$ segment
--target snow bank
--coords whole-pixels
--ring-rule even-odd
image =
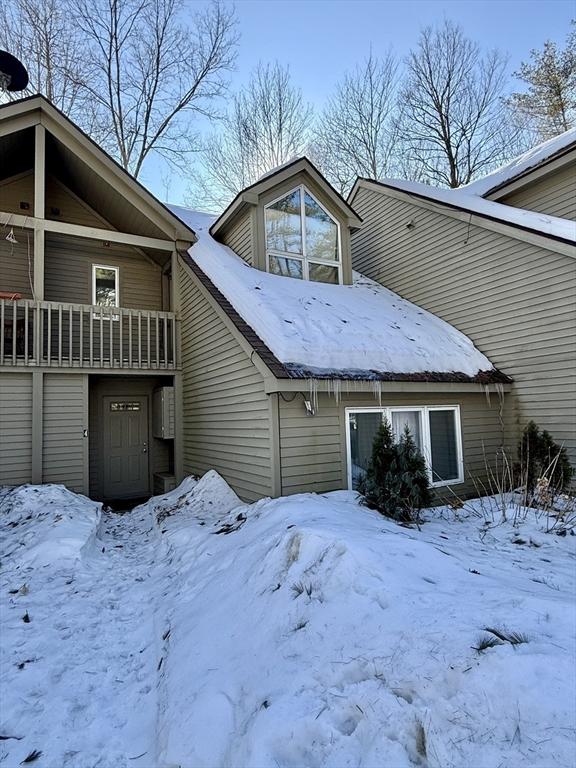
[[[571,145],[576,143],[576,128],[573,128],[551,139],[536,146],[489,174],[462,187],[462,191],[481,196],[487,195],[491,191],[541,163]]]
[[[449,522],[441,518],[442,510],[420,531],[403,528],[358,505],[353,493],[341,492],[321,496],[305,495],[257,502],[212,523],[174,514],[161,523],[174,571],[169,591],[159,724],[158,765],[241,765],[245,768],[295,768],[299,766],[473,766],[572,766],[576,718],[574,698],[574,537],[542,536],[531,519],[520,528],[487,525],[476,516]],[[520,632],[528,642],[517,645],[504,642],[479,653],[476,649],[486,627]],[[194,506],[195,488],[189,492],[187,506]]]
[[[79,558],[93,542],[100,522],[102,505],[83,496],[73,493],[61,485],[23,485],[4,493],[0,499],[0,550],[3,562],[10,566],[41,566],[58,561]]]
[[[442,320],[365,277],[355,273],[353,286],[329,285],[273,275],[250,267],[231,250],[214,240],[208,231],[215,217],[170,205],[173,212],[194,229],[199,239],[189,252],[193,259],[276,356],[281,361],[299,368],[348,372],[352,377],[360,371],[373,371],[393,373],[457,372],[471,376],[494,368],[489,360],[475,348],[470,339]]]
[[[438,188],[419,182],[395,179],[382,179],[380,183],[408,193],[420,195],[442,203],[456,206],[477,214],[491,217],[497,220],[503,221],[533,230],[537,232],[576,242],[576,223],[570,220],[486,200],[476,195],[473,190],[467,188],[451,189]]]
[[[165,494],[154,497],[140,507],[136,508],[137,513],[141,507],[151,509],[158,523],[173,515],[178,515],[178,522],[188,524],[191,518],[204,523],[208,521],[213,522],[226,514],[243,503],[222,477],[215,470],[210,470],[199,480],[193,477],[188,477],[175,489]]]

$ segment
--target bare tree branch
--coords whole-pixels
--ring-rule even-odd
[[[412,169],[418,168],[422,179],[434,184],[455,187],[468,183],[475,177],[486,173],[523,149],[525,138],[520,126],[509,116],[503,100],[507,59],[497,50],[482,56],[477,44],[466,38],[460,28],[448,21],[439,29],[426,28],[421,33],[418,47],[407,59],[407,72],[400,99],[400,116],[398,130],[403,155]]]
[[[379,59],[371,53],[364,63],[353,72],[346,75],[329,101],[318,121],[311,150],[312,157],[335,186],[343,193],[347,192],[358,175],[378,179],[390,173],[395,141],[393,114],[396,101],[397,73],[397,62],[391,53]]]
[[[221,209],[240,191],[258,179],[262,174],[304,152],[308,139],[308,132],[312,117],[312,109],[303,102],[301,92],[292,86],[288,69],[276,64],[259,64],[246,87],[235,96],[221,131],[206,141],[201,157],[202,170],[196,176],[189,191],[189,199],[192,204],[205,209]]]

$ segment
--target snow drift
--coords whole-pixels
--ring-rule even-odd
[[[420,531],[403,528],[360,506],[352,492],[294,496],[237,507],[219,517],[186,513],[195,503],[196,486],[161,523],[169,561],[174,571],[168,601],[159,727],[158,762],[160,766],[241,765],[245,768],[295,768],[299,766],[473,766],[572,766],[572,741],[576,716],[573,697],[574,538],[536,536],[536,523],[527,520],[523,529],[483,524],[478,518],[449,523],[437,517]],[[504,642],[480,652],[476,649],[486,626],[517,631],[526,642],[516,645]]]
[[[77,559],[88,549],[94,540],[101,516],[102,504],[74,493],[59,485],[24,485],[3,492],[0,498],[0,546],[3,561],[10,566],[21,565],[44,565],[61,560]]]

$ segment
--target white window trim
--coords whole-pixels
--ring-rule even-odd
[[[353,490],[352,483],[352,469],[350,423],[349,416],[354,413],[380,413],[392,424],[391,413],[402,411],[418,411],[421,415],[421,425],[423,449],[423,453],[426,463],[431,486],[435,488],[460,484],[464,482],[464,472],[463,449],[460,409],[460,405],[437,405],[425,406],[416,405],[412,406],[353,407],[345,408],[346,451],[347,471],[347,486],[349,490]],[[428,413],[437,410],[448,410],[455,413],[455,426],[457,455],[458,475],[457,479],[434,481],[432,474],[430,431]]]
[[[107,308],[102,305],[98,305],[96,302],[96,269],[104,269],[112,271],[115,273],[115,278],[116,294],[114,307],[120,307],[120,284],[119,267],[101,264],[92,264],[92,306],[97,308],[100,310]],[[110,315],[102,311],[100,315],[95,312],[92,314],[99,320],[101,316],[104,319],[110,319],[111,316],[113,320],[118,320],[118,315]],[[108,309],[112,309],[112,307],[108,307]]]
[[[264,228],[266,271],[270,273],[269,260],[270,255],[281,258],[292,259],[302,263],[302,279],[309,281],[309,264],[330,266],[338,269],[338,284],[342,284],[342,244],[340,224],[326,208],[304,184],[300,184],[279,196],[264,206]],[[296,254],[272,249],[268,249],[266,239],[266,210],[299,189],[300,191],[300,219],[303,254]],[[309,195],[333,222],[337,228],[337,238],[338,260],[333,260],[313,258],[309,259],[306,252],[305,215],[305,194]]]

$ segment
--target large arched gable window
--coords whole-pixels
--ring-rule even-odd
[[[303,184],[265,206],[266,260],[267,271],[275,274],[303,279],[337,284],[342,282],[341,273],[341,249],[340,228],[338,223],[315,198]]]

